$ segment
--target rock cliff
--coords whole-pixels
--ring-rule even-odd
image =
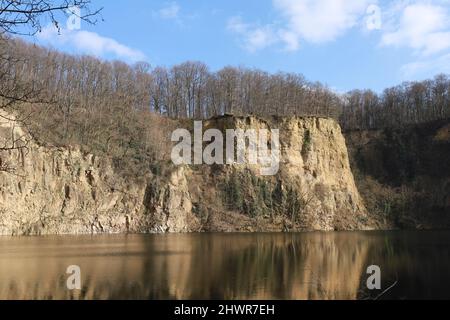
[[[372,224],[356,187],[350,167],[345,141],[338,124],[331,119],[317,118],[274,118],[267,120],[250,117],[223,117],[206,121],[204,127],[222,129],[227,128],[280,129],[281,161],[278,175],[271,177],[259,177],[257,165],[215,166],[176,166],[167,164],[166,174],[159,176],[145,172],[140,179],[123,178],[116,173],[109,159],[84,152],[78,147],[58,148],[38,145],[11,116],[2,111],[0,122],[0,144],[8,149],[13,141],[16,148],[0,151],[0,165],[4,170],[0,175],[0,235],[60,234],[113,233],[150,233],[212,231],[282,231],[305,230],[350,230],[371,228]],[[238,202],[231,206],[225,201],[229,192],[230,181],[234,181],[234,193],[240,195]]]

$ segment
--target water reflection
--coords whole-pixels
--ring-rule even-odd
[[[366,270],[372,263],[382,268],[382,280],[384,289],[396,280],[399,284],[381,298],[450,298],[446,287],[450,282],[448,271],[450,264],[450,234],[446,232],[420,232],[370,233],[359,232],[355,233],[255,234],[209,234],[149,236],[45,237],[21,238],[0,238],[0,299],[355,299],[372,298],[381,293],[365,290]],[[83,287],[81,291],[68,291],[65,285],[67,277],[65,270],[70,265],[81,266]]]

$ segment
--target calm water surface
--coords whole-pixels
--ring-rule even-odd
[[[302,233],[298,234],[204,234],[182,235],[139,235],[0,238],[0,299],[359,299],[374,298],[384,290],[368,292],[365,284],[368,276],[366,272],[368,266],[376,264],[381,268],[383,290],[396,282],[398,283],[380,299],[398,299],[427,298],[450,299],[450,231],[423,231],[417,232]],[[68,291],[66,287],[66,270],[69,265],[78,265],[81,269],[82,291]]]

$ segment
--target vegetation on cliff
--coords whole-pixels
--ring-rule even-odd
[[[270,179],[256,178],[250,168],[216,171],[210,175],[216,180],[218,196],[222,199],[220,209],[242,213],[251,218],[282,216],[297,228],[313,229],[352,228],[370,224],[364,214],[345,222],[340,221],[342,212],[357,211],[365,213],[354,185],[344,141],[340,135],[340,128],[327,121],[321,122],[320,117],[335,118],[344,129],[361,130],[384,128],[379,135],[355,130],[348,134],[352,151],[352,168],[358,177],[358,184],[371,211],[387,221],[384,225],[393,224],[401,227],[411,216],[408,212],[419,207],[421,211],[448,213],[448,191],[447,169],[437,171],[433,161],[445,166],[448,162],[446,121],[450,116],[450,80],[443,74],[433,80],[403,84],[386,90],[380,95],[367,90],[356,90],[343,95],[338,94],[319,83],[312,83],[299,74],[271,74],[258,70],[228,67],[213,73],[202,62],[188,62],[168,68],[153,67],[146,63],[138,63],[132,66],[119,61],[110,62],[87,56],[73,56],[31,44],[11,36],[21,34],[20,24],[28,22],[31,34],[40,31],[40,18],[47,15],[57,25],[57,21],[52,12],[67,9],[71,2],[62,0],[63,6],[54,5],[52,1],[29,1],[20,2],[6,1],[7,6],[1,10],[3,19],[0,23],[0,109],[3,122],[10,123],[13,114],[14,126],[26,127],[26,134],[17,136],[3,129],[3,143],[0,147],[0,170],[15,175],[34,171],[17,162],[23,155],[13,158],[11,154],[35,148],[37,160],[50,161],[51,157],[39,156],[37,150],[41,146],[66,150],[79,147],[81,155],[90,154],[110,159],[114,174],[120,178],[146,185],[144,193],[146,213],[157,209],[162,220],[170,216],[166,203],[167,198],[176,199],[171,202],[181,204],[186,193],[195,198],[191,184],[179,192],[171,193],[170,180],[179,173],[169,160],[171,131],[180,127],[191,128],[193,119],[208,119],[226,114],[235,114],[233,126],[242,126],[240,115],[257,115],[259,120],[278,116],[277,125],[285,126],[284,155],[288,158],[280,175]],[[207,225],[213,201],[206,208],[198,200],[190,199],[201,224]],[[429,138],[431,132],[398,127],[431,122],[442,123],[433,133],[437,138]],[[95,202],[98,197],[97,191],[90,190],[93,183],[87,182],[86,190]],[[205,168],[192,167],[187,171],[190,179]],[[16,16],[9,7],[29,5]],[[321,216],[301,216],[309,210],[317,210]],[[89,0],[74,1],[83,8],[89,8]],[[166,228],[180,228],[180,222],[166,223]],[[99,12],[94,11],[83,18],[88,21]],[[370,137],[368,143],[363,145],[365,133]],[[335,182],[343,182],[344,186],[340,190]],[[203,180],[204,185],[212,184],[209,178]],[[344,173],[336,175],[329,167]],[[64,185],[65,192],[72,189]]]
[[[401,128],[369,131],[352,131],[345,133],[356,182],[370,212],[395,227],[406,228],[446,227],[450,225],[450,121],[437,121],[428,123]]]

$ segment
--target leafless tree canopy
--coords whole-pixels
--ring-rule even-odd
[[[380,96],[369,90],[354,90],[345,95],[340,120],[344,128],[351,129],[374,129],[388,127],[398,127],[407,124],[415,124],[437,120],[450,118],[450,78],[446,75],[442,74],[437,76],[432,80],[428,80],[420,82],[406,82],[398,86],[386,89]]]
[[[450,117],[450,79],[445,75],[438,75],[435,79],[422,82],[410,82],[385,90],[381,95],[368,90],[355,90],[341,96],[319,83],[310,83],[301,74],[285,73],[272,74],[253,69],[227,67],[213,73],[202,62],[188,62],[168,68],[160,67],[153,68],[147,63],[141,62],[132,66],[118,61],[110,62],[87,56],[72,56],[49,49],[28,44],[20,40],[8,41],[3,51],[4,59],[0,59],[0,98],[3,92],[14,92],[14,99],[7,96],[3,103],[30,101],[35,104],[53,102],[59,109],[51,115],[62,117],[58,121],[61,125],[59,134],[65,138],[76,133],[71,128],[84,128],[77,125],[81,114],[96,115],[101,119],[111,112],[116,116],[137,111],[148,111],[173,118],[187,118],[202,119],[227,113],[240,114],[291,116],[315,115],[335,118],[347,129],[372,129],[424,122]]]
[[[78,144],[88,147],[90,151],[108,154],[114,158],[119,167],[132,167],[138,170],[144,170],[161,160],[168,151],[166,130],[170,124],[170,118],[183,119],[202,119],[227,113],[266,116],[316,115],[336,118],[345,129],[372,129],[424,122],[450,117],[450,79],[444,75],[439,75],[433,80],[409,83],[387,89],[381,95],[368,90],[356,90],[340,96],[319,83],[311,83],[299,74],[286,73],[270,74],[259,70],[227,67],[217,72],[211,72],[206,65],[200,62],[188,62],[168,68],[160,67],[152,68],[149,64],[142,62],[131,66],[119,61],[104,61],[88,56],[73,56],[50,49],[32,45],[18,39],[7,41],[8,45],[3,47],[4,59],[0,59],[0,107],[20,109],[18,113],[29,125],[30,132],[38,139],[58,145]],[[6,96],[4,92],[13,92],[14,96]]]
[[[50,92],[38,74],[45,74],[45,70],[36,70],[33,78],[27,69],[31,64],[26,55],[15,54],[16,45],[14,41],[10,40],[10,36],[21,35],[33,35],[40,31],[43,23],[50,23],[59,30],[59,19],[68,15],[78,14],[72,8],[76,6],[79,10],[79,18],[89,23],[93,23],[101,10],[90,11],[90,0],[0,0],[0,109],[15,110],[18,117],[5,119],[5,115],[0,116],[0,121],[7,121],[16,125],[22,125],[32,115],[32,111],[27,111],[26,107],[41,105],[49,105],[56,102],[54,93]],[[23,137],[18,138],[13,136],[0,144],[0,152],[7,152],[27,147],[28,137]],[[0,153],[0,171],[14,172],[13,168],[3,161]],[[22,71],[13,66],[22,66]]]
[[[69,10],[73,7],[78,7],[82,13],[79,17],[83,20],[90,23],[95,23],[97,17],[101,10],[101,8],[91,12],[90,6],[91,0],[0,0],[0,35],[11,34],[33,35],[41,30],[43,22],[52,23],[55,27],[59,28],[60,24],[58,17],[65,16],[74,13]]]

